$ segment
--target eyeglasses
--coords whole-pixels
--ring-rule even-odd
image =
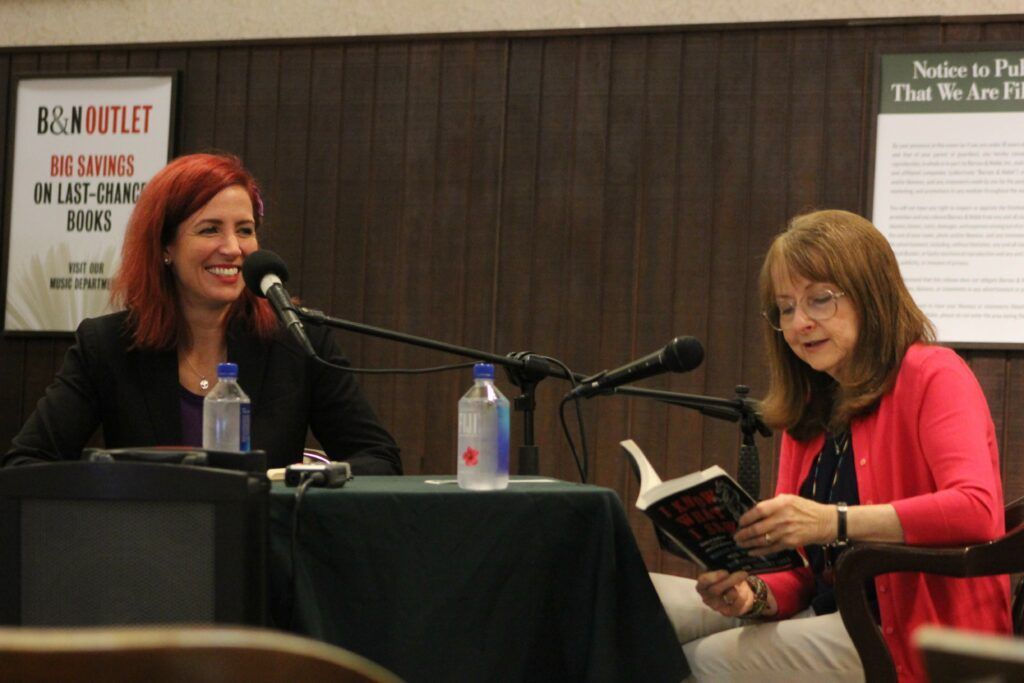
[[[836,292],[826,289],[811,292],[799,302],[789,299],[781,299],[776,305],[762,311],[762,315],[774,330],[781,331],[791,328],[794,322],[796,309],[798,304],[806,317],[817,322],[828,320],[836,314],[839,299],[845,296],[845,292]]]

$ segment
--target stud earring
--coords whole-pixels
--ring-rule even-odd
[[[171,259],[168,257],[164,257],[163,261],[166,266],[169,266],[171,263]]]

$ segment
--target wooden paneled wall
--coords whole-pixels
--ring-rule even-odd
[[[292,269],[291,292],[336,316],[495,352],[532,351],[561,358],[578,373],[610,368],[660,347],[677,334],[696,335],[705,345],[706,361],[696,372],[651,380],[649,386],[728,398],[740,382],[760,396],[766,383],[754,282],[762,252],[790,215],[815,206],[865,211],[873,56],[879,47],[1020,44],[1024,23],[995,20],[990,23],[920,23],[637,31],[560,35],[428,38],[0,51],[0,130],[10,128],[10,81],[14,73],[172,68],[181,71],[179,153],[215,148],[240,154],[265,186],[269,221],[260,243],[281,253]],[[636,489],[616,442],[636,438],[666,477],[716,463],[736,469],[738,427],[647,401],[606,396],[585,405],[591,481],[617,490],[631,511]],[[455,462],[456,401],[471,381],[466,371],[423,377],[366,377],[362,385],[403,448],[407,473],[453,473]],[[964,352],[986,391],[998,430],[1008,497],[1024,494],[1024,353],[1018,351]],[[0,342],[0,444],[8,444],[59,366],[69,339],[4,338]],[[545,379],[538,392],[537,429],[543,475],[578,478],[557,417],[565,382]],[[413,367],[455,362],[455,357],[341,332],[340,338],[357,367]],[[687,565],[658,553],[652,532],[641,516],[630,514],[650,568],[686,572]],[[775,442],[760,439],[764,494],[773,487]],[[514,444],[521,433],[518,414],[513,416]]]

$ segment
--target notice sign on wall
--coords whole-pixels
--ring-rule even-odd
[[[1001,51],[898,54],[881,55],[876,138],[872,219],[891,242],[914,299],[936,325],[940,341],[963,345],[1002,346],[1024,343],[1024,52]]]
[[[100,77],[23,77],[16,82],[10,205],[4,330],[9,331],[58,332],[73,331],[83,318],[109,312],[110,280],[118,265],[127,220],[144,185],[170,158],[173,115],[174,77],[170,74]]]

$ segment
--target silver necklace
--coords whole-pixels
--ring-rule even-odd
[[[208,390],[210,386],[210,383],[206,376],[198,372],[190,362],[186,356],[182,356],[183,359],[188,367],[199,379],[199,388],[204,392]]]

